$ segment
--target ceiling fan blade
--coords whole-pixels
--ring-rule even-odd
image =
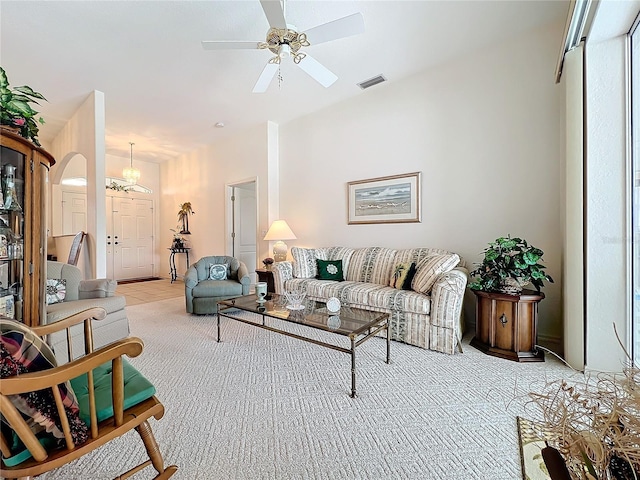
[[[246,49],[258,49],[259,41],[203,41],[201,42],[203,49],[208,50],[223,50]]]
[[[280,65],[273,63],[267,63],[263,70],[254,87],[252,93],[264,93],[268,88]]]
[[[314,27],[304,32],[307,36],[309,43],[313,45],[351,36],[363,33],[365,29],[364,20],[361,13],[357,13]]]
[[[287,28],[282,4],[281,4],[280,0],[260,0],[263,10],[267,18],[269,25],[273,28],[283,29]]]
[[[306,73],[326,88],[332,85],[336,81],[338,77],[332,72],[325,67],[316,60],[307,54],[298,64]]]

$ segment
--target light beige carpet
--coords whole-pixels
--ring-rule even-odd
[[[151,423],[167,463],[179,465],[177,479],[382,479],[513,480],[522,478],[515,416],[533,417],[524,406],[528,390],[541,387],[542,381],[571,376],[570,370],[551,358],[542,363],[521,364],[488,356],[468,345],[471,335],[465,337],[464,353],[450,356],[392,341],[392,365],[384,363],[385,347],[384,339],[372,339],[358,348],[358,398],[350,398],[350,359],[348,355],[226,319],[222,321],[222,343],[216,343],[216,316],[191,316],[184,313],[184,299],[176,298],[127,308],[133,334],[145,340],[145,352],[131,362],[157,385],[157,395],[166,407],[165,418]],[[110,479],[138,462],[144,449],[133,431],[109,446],[42,479]],[[152,472],[147,469],[134,478],[152,478]]]

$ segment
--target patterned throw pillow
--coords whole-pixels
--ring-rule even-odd
[[[389,286],[398,289],[411,290],[412,281],[415,275],[416,271],[416,264],[413,262],[407,262],[403,263],[400,263],[395,266],[391,277]]]
[[[49,305],[63,302],[65,298],[66,294],[66,279],[47,279],[46,284],[46,301]]]
[[[226,280],[227,276],[228,264],[210,264],[209,271],[209,279],[214,280]]]
[[[316,278],[322,280],[332,280],[340,282],[344,280],[342,266],[342,260],[326,260],[316,259],[318,273]]]
[[[55,357],[50,347],[30,329],[22,323],[5,319],[0,319],[0,378],[49,369],[57,366]],[[64,439],[61,422],[51,388],[23,394],[12,395],[8,398],[27,420],[35,434],[44,429],[58,439]],[[65,382],[58,385],[63,404],[69,420],[72,438],[75,445],[80,445],[88,439],[88,426],[80,419],[78,403],[74,392],[69,382]]]
[[[437,254],[426,258],[419,262],[417,266],[417,270],[412,283],[412,290],[427,294],[429,293],[438,276],[453,269],[460,261],[458,254]]]

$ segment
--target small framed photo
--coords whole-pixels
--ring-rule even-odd
[[[421,172],[412,173],[348,182],[348,224],[399,223],[416,223],[421,222],[421,201],[420,197],[421,179]]]

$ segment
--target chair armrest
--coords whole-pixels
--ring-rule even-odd
[[[16,395],[53,387],[75,378],[92,370],[105,363],[126,355],[131,358],[136,357],[142,352],[144,344],[141,339],[133,336],[107,345],[86,356],[60,366],[45,370],[22,374],[13,377],[3,378],[0,384],[0,395]]]
[[[105,309],[101,307],[94,307],[72,315],[61,320],[45,325],[31,327],[31,328],[35,334],[41,337],[69,328],[74,325],[81,323],[87,320],[101,320],[105,318],[107,314]]]
[[[197,270],[194,264],[189,267],[185,273],[184,277],[184,281],[185,287],[191,289],[195,287],[198,283],[198,277]]]
[[[251,277],[249,276],[249,272],[244,262],[240,261],[240,264],[237,272],[238,280],[242,285],[243,295],[248,295],[250,287],[251,281]]]
[[[292,261],[281,261],[283,262],[278,262],[272,265],[272,269],[274,284],[274,289],[276,294],[283,294],[285,289],[284,286],[285,281],[293,278],[292,271]]]
[[[117,281],[112,279],[103,278],[103,279],[81,280],[78,289],[78,295],[79,299],[105,298],[114,296],[117,285]]]

